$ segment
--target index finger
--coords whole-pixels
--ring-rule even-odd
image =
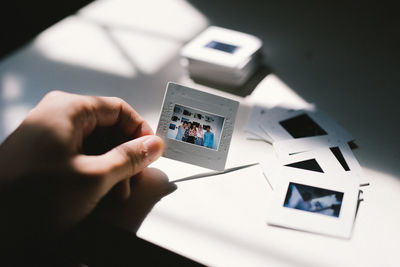
[[[84,100],[77,109],[74,120],[83,130],[83,135],[86,136],[90,134],[97,126],[110,126],[117,125],[126,136],[132,138],[142,137],[141,136],[154,134],[151,128],[148,124],[128,103],[121,99],[116,97],[106,97],[86,96]]]

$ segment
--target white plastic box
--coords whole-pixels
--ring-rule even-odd
[[[240,86],[244,84],[258,68],[261,62],[261,51],[262,43],[260,39],[254,36],[240,32],[214,26],[211,26],[182,48],[181,54],[190,76],[193,78],[230,86]]]

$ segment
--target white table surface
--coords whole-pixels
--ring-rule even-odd
[[[356,90],[324,91],[324,95],[309,99],[314,100],[343,125],[354,135],[359,146],[354,152],[360,162],[371,185],[364,189],[364,198],[357,215],[351,240],[345,240],[270,226],[266,224],[266,202],[272,191],[262,174],[260,165],[216,177],[211,177],[178,183],[178,189],[158,202],[142,224],[137,234],[142,238],[205,264],[223,266],[399,266],[397,254],[400,237],[400,195],[398,126],[392,124],[396,114],[400,114],[399,105],[394,105],[390,91],[385,93],[360,92]],[[195,84],[188,79],[179,61],[179,49],[209,24],[207,17],[188,2],[181,0],[157,1],[104,0],[94,2],[76,14],[65,19],[42,33],[29,44],[0,62],[0,141],[4,139],[22,120],[27,113],[41,98],[46,92],[55,89],[84,94],[117,96],[127,100],[155,129],[166,83],[174,81],[237,100],[241,102],[227,163],[228,167],[261,161],[264,168],[274,167],[274,157],[272,147],[265,143],[245,140],[243,128],[253,104],[257,102],[271,105],[283,100],[299,106],[307,102],[275,75],[270,75],[259,85],[251,96],[243,98]],[[162,158],[153,165],[166,173],[171,181],[208,170],[202,168]],[[274,42],[261,37],[265,41],[266,50],[272,52],[270,63],[279,69],[279,57],[274,52]],[[339,100],[343,101],[338,105],[330,105],[329,101]]]

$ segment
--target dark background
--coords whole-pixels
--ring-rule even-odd
[[[28,42],[39,33],[63,18],[75,12],[85,5],[93,1],[90,0],[70,0],[66,1],[58,0],[53,1],[49,0],[38,0],[34,1],[24,0],[13,0],[9,1],[2,1],[0,8],[0,32],[1,36],[0,55],[0,60],[9,53],[22,46]]]

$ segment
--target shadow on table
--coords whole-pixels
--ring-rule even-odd
[[[110,197],[104,200],[95,211],[94,215],[85,227],[86,229],[90,226],[89,235],[84,246],[80,246],[81,257],[88,266],[124,266],[142,264],[153,266],[159,265],[164,266],[179,262],[183,264],[194,264],[189,260],[179,257],[174,254],[138,238],[134,234],[138,229],[142,222],[153,207],[160,199],[176,190],[176,186],[168,181],[168,178],[161,170],[150,168],[143,171],[140,175],[133,177],[131,182],[132,186],[131,196],[126,202],[122,203],[118,200]]]
[[[194,82],[213,88],[233,94],[241,97],[245,97],[251,94],[253,91],[257,86],[267,75],[271,73],[271,71],[268,67],[267,65],[263,64],[257,70],[245,83],[244,85],[236,87],[217,83],[208,81],[204,79],[197,78],[192,76],[190,77]]]
[[[147,168],[140,174],[132,178],[131,185],[131,196],[127,201],[122,203],[118,200],[110,195],[104,199],[96,209],[91,217],[71,233],[68,236],[61,245],[62,256],[57,255],[57,259],[68,259],[72,262],[77,262],[86,264],[90,266],[136,266],[140,265],[151,266],[195,266],[200,265],[188,259],[161,248],[144,240],[139,239],[135,234],[143,221],[155,204],[165,196],[175,191],[177,187],[174,183],[170,183],[167,176],[160,170],[153,168]]]

